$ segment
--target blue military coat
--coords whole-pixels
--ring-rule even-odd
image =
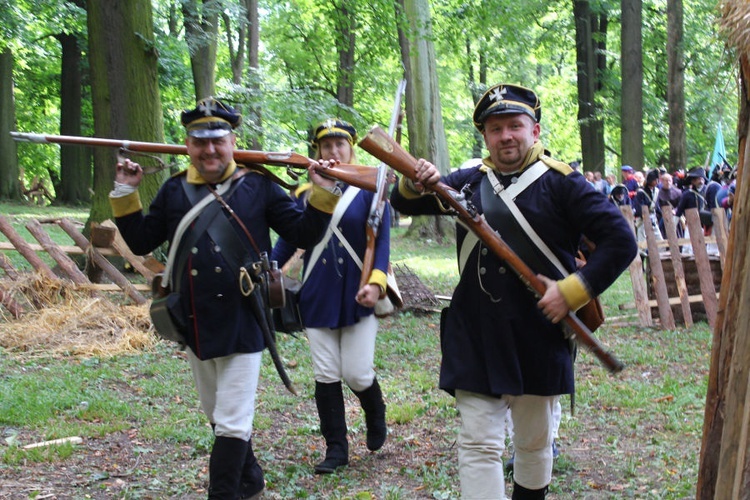
[[[337,329],[355,324],[359,319],[373,314],[375,310],[359,305],[355,299],[359,287],[362,271],[334,232],[312,268],[300,292],[299,299],[299,309],[305,327]],[[374,193],[361,190],[353,199],[343,214],[337,225],[341,233],[361,260],[363,260],[367,242],[366,230],[368,217]],[[387,203],[375,243],[374,263],[373,268],[385,274],[388,269],[390,237],[390,211]],[[280,266],[284,264],[296,250],[297,246],[285,238],[281,238],[273,249],[272,259],[278,261]],[[304,255],[305,273],[310,264],[311,248]],[[300,205],[304,204],[304,197],[299,197]]]
[[[248,304],[248,299],[240,293],[238,275],[234,274],[233,265],[215,242],[207,234],[203,234],[192,248],[181,281],[181,300],[179,306],[187,327],[186,343],[200,359],[209,359],[236,353],[260,352],[265,346],[261,330]],[[303,210],[276,184],[258,173],[249,173],[232,182],[239,184],[226,201],[248,229],[260,250],[270,252],[271,248],[270,228],[299,247],[308,247],[320,238],[331,216],[310,205]],[[179,222],[192,206],[182,186],[183,174],[168,179],[156,195],[146,215],[140,211],[116,218],[116,223],[125,240],[135,254],[146,254],[166,241],[171,242]],[[237,223],[223,208],[218,217],[227,217],[243,241],[247,239]],[[248,243],[248,261],[257,260],[256,256]],[[189,238],[189,229],[182,240]]]
[[[452,394],[457,389],[493,396],[529,394],[547,396],[574,392],[573,359],[561,327],[548,321],[537,307],[537,301],[506,263],[479,243],[469,255],[449,307],[443,311],[440,328],[442,359],[440,371],[440,387]],[[575,255],[583,234],[596,245],[585,266],[578,271],[581,281],[586,284],[591,297],[598,295],[608,287],[631,262],[637,250],[633,233],[618,209],[576,171],[550,168],[516,198],[515,202],[527,220],[569,272],[576,270]],[[486,175],[479,167],[455,171],[441,180],[458,191],[467,185],[471,191],[471,201],[479,212],[483,214],[480,184]],[[394,208],[405,214],[443,214],[432,195],[409,199],[400,189],[393,191],[391,199]],[[457,224],[457,248],[460,249],[467,233],[463,226]],[[506,188],[515,177],[499,175],[500,180]]]

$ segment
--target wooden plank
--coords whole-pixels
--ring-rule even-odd
[[[712,330],[715,324],[718,308],[718,303],[715,293],[715,288],[702,228],[697,208],[692,208],[685,211],[685,215],[694,254],[699,280],[701,292],[704,298],[704,305],[709,324]]]
[[[688,293],[681,253],[677,241],[676,226],[670,210],[663,219],[667,240],[669,247],[676,287],[678,292],[678,297],[680,300],[685,326],[690,328],[693,324],[692,314]]]
[[[20,276],[18,272],[15,267],[5,254],[0,253],[0,268],[2,268],[10,279],[14,281],[18,280],[19,276]]]
[[[703,295],[691,295],[687,297],[687,298],[690,303],[703,303]],[[636,303],[622,303],[624,304],[619,304],[618,308],[622,310],[636,309]],[[669,304],[673,306],[677,305],[681,303],[681,297],[669,297]],[[658,306],[658,302],[654,299],[648,301],[647,304],[649,307],[654,308]],[[719,298],[719,292],[716,292],[716,297]]]
[[[669,296],[667,290],[665,277],[660,256],[659,249],[656,243],[656,237],[650,219],[649,209],[647,205],[642,205],[642,220],[647,222],[643,224],[648,246],[648,262],[651,270],[652,286],[656,295],[660,320],[662,328],[671,329],[675,329],[675,322],[673,313],[669,303]]]
[[[85,274],[79,269],[74,261],[65,253],[61,250],[44,230],[39,222],[34,219],[30,219],[25,226],[27,229],[42,246],[49,255],[54,259],[69,278],[76,284],[90,283]]]
[[[0,304],[6,308],[10,313],[14,319],[17,319],[25,312],[23,307],[15,300],[9,290],[1,285],[0,286]]]
[[[99,253],[97,248],[92,245],[75,227],[70,219],[59,219],[58,224],[71,238],[92,260],[94,264],[103,270],[112,280],[122,290],[139,305],[147,302],[147,300],[110,262]]]
[[[690,245],[691,243],[690,238],[681,238],[676,240],[679,246]],[[665,248],[669,246],[668,241],[666,240],[657,240],[657,246],[660,248]],[[707,237],[703,236],[706,243],[715,243],[716,239],[713,237]],[[647,241],[642,241],[638,243],[640,249],[647,249]]]
[[[638,313],[640,326],[647,327],[653,326],[653,320],[651,314],[651,309],[648,305],[648,296],[646,286],[646,281],[644,276],[642,259],[639,252],[629,266],[629,273],[633,290],[634,299]],[[632,210],[630,206],[620,206],[621,212],[628,222],[635,236],[634,220]]]
[[[77,246],[73,245],[58,245],[58,248],[62,251],[68,254],[81,254],[85,253]],[[111,256],[115,256],[120,255],[113,248],[99,248],[98,249],[102,255]],[[17,250],[13,243],[7,242],[0,242],[0,250]],[[34,243],[27,243],[28,247],[29,248],[34,251],[45,251],[41,244]]]
[[[121,292],[123,288],[113,283],[93,283],[89,285],[81,285],[77,288],[83,288],[87,289],[103,291],[108,292]],[[143,292],[150,292],[152,288],[151,285],[143,283],[136,284],[130,284],[134,289]]]
[[[134,254],[130,249],[118,231],[116,230],[112,244],[113,249],[133,266],[133,268],[146,278],[150,282],[153,280],[157,273],[145,265],[146,258]],[[116,229],[116,225],[111,220],[107,220],[99,224],[103,227],[110,227]]]
[[[713,226],[712,230],[712,234],[716,241],[719,252],[720,265],[723,273],[725,267],[725,256],[728,245],[727,226],[727,220],[725,210],[722,208],[714,208],[712,211]]]
[[[31,264],[34,269],[42,274],[48,279],[58,281],[59,279],[48,265],[41,259],[24,239],[15,230],[6,218],[0,215],[0,231],[5,235],[16,250]]]

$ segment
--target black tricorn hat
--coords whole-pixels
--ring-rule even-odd
[[[240,114],[232,107],[221,102],[211,97],[199,100],[195,109],[183,111],[181,115],[181,122],[186,128],[188,136],[200,138],[215,138],[222,137],[228,134],[235,128],[241,124],[242,118]]]
[[[353,145],[357,139],[357,132],[353,125],[337,118],[331,118],[322,122],[316,127],[312,141],[312,146],[317,149],[318,146],[321,139],[331,137],[342,137],[348,140],[349,143]]]
[[[535,122],[539,122],[541,118],[541,104],[539,99],[535,92],[530,89],[516,85],[506,84],[497,84],[486,91],[479,100],[475,108],[473,115],[473,121],[475,126],[479,131],[483,131],[485,121],[490,115],[507,114],[526,114],[535,120]]]

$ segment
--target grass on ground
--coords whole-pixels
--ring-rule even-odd
[[[20,349],[0,348],[0,498],[205,498],[211,433],[199,408],[185,355],[168,343],[158,342],[138,353],[103,356],[76,356],[71,353],[49,353],[42,344]],[[304,337],[279,336],[279,349],[301,396],[294,396],[284,390],[267,355],[262,373],[255,420],[254,445],[266,473],[267,498],[434,499],[459,498],[455,441],[459,420],[451,397],[437,388],[439,362],[438,315],[407,312],[382,320],[376,355],[376,367],[388,406],[389,440],[382,451],[372,454],[364,446],[364,423],[354,396],[347,392],[347,419],[350,427],[351,465],[336,475],[314,476],[312,466],[325,454],[314,405],[312,369]],[[694,497],[711,341],[709,326],[699,321],[693,328],[667,331],[605,324],[595,335],[628,366],[619,376],[610,376],[588,352],[582,351],[576,365],[578,387],[574,416],[565,410],[558,443],[563,455],[556,461],[550,499],[646,498],[671,499]],[[417,244],[402,237],[403,228],[393,231],[392,261],[409,265],[436,292],[449,294],[457,280],[453,245]],[[607,317],[623,316],[617,305],[633,301],[627,273],[602,297]],[[24,449],[28,443],[80,435],[84,443]]]

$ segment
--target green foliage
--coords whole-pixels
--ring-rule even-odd
[[[309,129],[321,119],[335,115],[352,121],[362,133],[373,124],[388,124],[395,87],[403,72],[396,33],[398,18],[393,1],[329,3],[318,0],[281,1],[260,3],[260,69],[247,72],[239,86],[230,81],[229,42],[237,50],[237,29],[245,24],[243,8],[236,1],[221,5],[233,31],[228,33],[224,24],[220,24],[217,93],[247,110],[251,105],[261,111],[261,121],[246,120],[238,141],[241,147],[260,137],[264,149],[307,152]],[[581,157],[577,109],[575,33],[571,2],[561,0],[517,2],[506,0],[471,1],[435,0],[431,3],[443,119],[452,167],[483,153],[471,120],[474,99],[488,86],[503,80],[536,88],[543,102],[542,140],[555,156],[568,162]],[[52,35],[63,32],[79,34],[85,48],[85,13],[69,1],[58,0],[41,4],[15,0],[0,15],[3,43],[12,45],[17,65],[15,89],[19,130],[57,133],[59,129],[59,45]],[[712,147],[717,122],[723,122],[730,163],[736,160],[732,137],[737,121],[736,55],[726,48],[713,26],[717,13],[714,0],[701,0],[684,4],[686,127],[689,166],[703,164]],[[154,0],[155,47],[159,55],[159,78],[167,142],[182,142],[179,112],[191,106],[195,97],[179,2]],[[666,96],[666,3],[662,0],[646,0],[643,4],[644,138],[647,166],[663,164],[669,153]],[[606,170],[618,173],[620,136],[619,1],[591,0],[591,10],[607,19],[606,48],[607,67],[600,76],[603,86],[598,95],[600,112],[605,122]],[[337,101],[337,88],[342,78],[336,48],[341,46],[344,25],[352,25],[355,37],[354,104],[350,109]],[[19,144],[20,165],[25,169],[27,180],[59,171],[57,148]],[[85,78],[84,134],[92,133],[88,84]],[[361,151],[358,160],[373,165],[374,160]],[[480,53],[486,64],[480,68]]]
[[[85,12],[73,3],[65,0],[55,0],[47,3],[20,1],[12,2],[12,9],[0,12],[0,32],[3,36],[0,45],[9,40],[13,50],[16,64],[14,93],[16,104],[17,130],[27,132],[59,133],[60,113],[60,66],[61,50],[56,36],[62,34],[74,34],[81,37],[81,45],[85,46]],[[48,171],[59,174],[59,153],[57,148],[41,148],[37,146],[20,144],[18,148],[19,164],[24,170],[27,185],[37,175],[47,187],[53,193]]]

